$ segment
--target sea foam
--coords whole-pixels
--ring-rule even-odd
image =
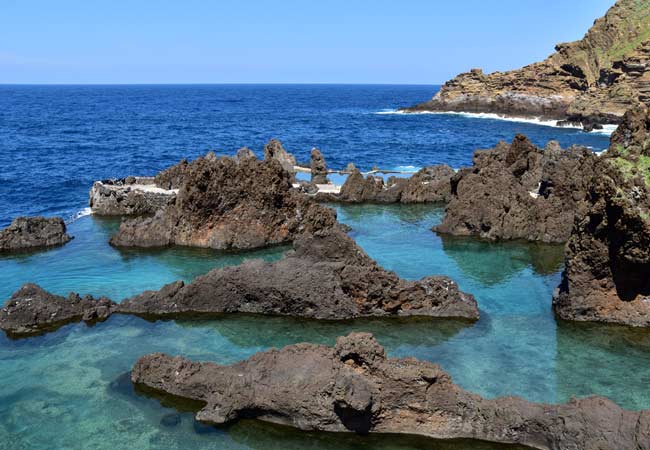
[[[66,224],[70,224],[83,217],[88,216],[92,214],[92,210],[90,207],[86,207],[79,211],[74,214],[66,220]]]
[[[531,118],[504,116],[494,113],[453,112],[425,111],[407,112],[394,109],[386,109],[373,113],[379,115],[455,115],[469,118],[497,120],[522,123],[527,123],[536,125],[560,128],[575,129],[582,130],[582,126],[576,125],[558,125],[556,120],[546,120],[539,118]],[[590,133],[598,134],[611,135],[618,125],[612,124],[605,124],[601,130],[594,130]]]

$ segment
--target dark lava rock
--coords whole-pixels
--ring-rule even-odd
[[[594,166],[599,157],[586,148],[574,147],[564,150],[555,142],[549,142],[544,150],[534,146],[524,135],[517,135],[510,146],[502,141],[494,149],[475,151],[472,167],[462,169],[451,180],[451,201],[447,204],[446,214],[441,224],[433,228],[437,232],[463,236],[472,235],[494,240],[522,239],[550,243],[566,242],[571,232],[575,215],[583,214],[586,209],[585,195],[594,173]]]
[[[328,184],[327,173],[327,168],[326,163],[324,157],[320,151],[316,148],[311,150],[310,160],[311,178],[311,183],[316,184]]]
[[[10,336],[17,337],[40,334],[45,331],[50,331],[71,322],[84,321],[88,323],[92,323],[105,320],[113,311],[115,304],[106,298],[95,299],[90,296],[81,297],[76,294],[70,294],[68,298],[51,294],[34,284],[26,284],[15,292],[0,311],[0,328]]]
[[[603,154],[587,194],[588,211],[575,219],[575,225],[565,251],[565,269],[562,282],[554,298],[553,307],[559,317],[569,320],[606,322],[645,327],[650,326],[650,145],[650,112],[644,106],[630,110],[626,113],[621,124],[612,136],[609,150]]]
[[[335,347],[311,344],[297,344],[256,354],[244,361],[228,366],[196,362],[159,353],[144,356],[137,361],[132,372],[132,381],[162,395],[199,401],[205,406],[196,413],[196,419],[206,423],[223,424],[242,418],[253,418],[292,426],[300,429],[335,432],[384,433],[419,435],[437,439],[467,438],[493,442],[524,445],[535,449],[556,450],[591,450],[650,449],[650,411],[633,412],[624,410],[605,398],[591,397],[557,405],[538,404],[514,397],[486,399],[466,391],[454,384],[450,376],[437,365],[412,358],[395,359],[387,358],[384,350],[370,333],[354,333],[337,339]]]
[[[130,176],[123,179],[117,179],[98,181],[93,184],[89,194],[89,205],[94,215],[107,216],[130,216],[151,215],[175,201],[176,191],[172,189],[161,188],[155,185],[152,178]]]
[[[242,147],[237,151],[236,155],[236,159],[240,161],[245,159],[248,158],[256,158],[256,156],[252,150],[250,148],[246,147]]]
[[[187,159],[182,159],[179,163],[160,172],[155,176],[154,181],[155,185],[163,189],[179,189],[185,181],[185,175],[188,169],[189,163]]]
[[[271,263],[260,260],[250,260],[239,266],[215,269],[186,285],[181,281],[169,284],[158,291],[148,291],[124,301],[119,305],[119,312],[158,317],[232,312],[283,315],[321,319],[347,319],[370,316],[424,316],[478,319],[477,304],[473,297],[460,291],[455,283],[446,277],[439,276],[427,277],[417,281],[402,280],[395,273],[384,270],[363,252],[350,237],[340,230],[334,229],[328,232],[302,234],[294,242],[295,250],[279,261]]]
[[[445,202],[449,200],[451,189],[450,180],[455,173],[452,168],[446,165],[438,165],[423,168],[409,178],[389,177],[386,183],[381,176],[369,175],[365,178],[358,169],[354,168],[342,187],[339,194],[326,194],[317,196],[317,200],[351,203],[426,203]]]
[[[37,217],[20,217],[13,220],[12,224],[0,231],[0,252],[7,252],[63,245],[73,238],[66,233],[66,226],[63,220],[57,217],[53,218]]]
[[[274,157],[261,161],[253,157],[242,158],[219,157],[209,154],[188,164],[184,171],[184,179],[174,203],[159,211],[152,217],[142,217],[123,220],[118,234],[112,237],[111,244],[115,246],[151,247],[173,245],[182,245],[223,249],[249,249],[290,242],[300,233],[311,232],[336,226],[336,216],[332,210],[309,201],[292,188],[292,177]],[[274,150],[266,152],[276,156],[281,155],[280,149],[272,142],[266,146]]]
[[[291,174],[295,173],[296,160],[294,156],[285,150],[280,141],[273,139],[264,146],[264,160],[275,160],[279,162],[284,170]]]

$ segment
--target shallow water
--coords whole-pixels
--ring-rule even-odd
[[[301,432],[246,421],[220,430],[196,426],[190,413],[179,414],[153,399],[135,394],[126,374],[136,359],[143,354],[159,351],[230,364],[263,349],[304,341],[332,344],[337,336],[353,331],[372,331],[392,356],[413,356],[439,363],[462,387],[486,396],[519,395],[533,401],[562,402],[574,395],[604,394],[628,409],[650,408],[650,333],[614,327],[557,323],[550,310],[551,294],[558,282],[562,261],[562,248],[518,243],[496,244],[470,239],[441,239],[429,229],[442,218],[442,210],[433,206],[337,206],[340,220],[352,226],[352,236],[377,262],[409,279],[432,274],[447,274],[478,299],[482,319],[474,324],[451,320],[366,320],[350,322],[324,322],[274,317],[236,315],[208,321],[147,321],[135,317],[115,316],[93,327],[74,323],[48,335],[15,341],[0,336],[0,449],[133,449],[160,448],[293,449],[345,449],[350,448],[467,450],[500,448],[471,442],[441,443],[401,437],[363,437]],[[216,266],[239,263],[244,257],[278,258],[286,248],[237,255],[186,249],[122,253],[105,244],[117,223],[86,216],[69,226],[76,239],[66,246],[47,252],[0,259],[0,273],[7,277],[0,290],[3,299],[23,282],[35,280],[61,295],[72,289],[118,299],[181,278],[188,280]]]

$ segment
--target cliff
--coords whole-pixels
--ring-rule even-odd
[[[430,111],[445,111],[495,113],[504,115],[533,117],[582,123],[588,130],[596,124],[609,123],[618,123],[627,109],[636,103],[650,101],[650,0],[619,0],[602,18],[598,19],[582,39],[574,42],[557,44],[555,52],[546,59],[512,71],[484,74],[481,69],[473,69],[447,82],[431,100],[403,110],[407,112]]]

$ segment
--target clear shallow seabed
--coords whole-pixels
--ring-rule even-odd
[[[439,443],[413,438],[381,436],[368,437],[303,432],[247,421],[220,429],[196,425],[190,412],[181,413],[177,426],[164,426],[176,411],[134,393],[127,374],[135,360],[145,353],[160,351],[229,364],[265,349],[304,341],[333,344],[336,337],[351,331],[372,331],[392,356],[413,356],[440,364],[462,387],[485,396],[518,395],[533,401],[562,402],[573,396],[601,394],[630,409],[650,408],[650,332],[607,326],[556,322],[551,311],[551,297],[562,267],[562,247],[511,243],[492,244],[473,239],[441,238],[429,230],[444,214],[438,206],[336,206],[341,221],[351,226],[354,239],[383,266],[411,279],[433,274],[447,274],[478,299],[482,317],[475,325],[452,320],[367,320],[339,323],[237,315],[209,321],[146,321],[135,317],[115,316],[93,327],[74,323],[46,336],[14,341],[0,335],[0,449],[187,449],[423,449],[456,450],[505,448],[473,442]],[[538,143],[557,137],[565,145],[578,142],[603,150],[608,137],[532,125],[462,117],[378,115],[373,112],[428,98],[431,87],[278,87],[215,87],[0,87],[0,103],[11,102],[12,108],[0,108],[0,150],[11,163],[0,168],[1,221],[7,222],[15,214],[54,213],[72,216],[83,207],[92,179],[136,173],[151,174],[185,156],[195,156],[213,147],[231,150],[248,143],[257,151],[270,136],[278,136],[304,160],[311,145],[320,145],[331,164],[338,168],[353,160],[360,166],[420,166],[432,163],[469,164],[473,148],[488,147],[501,138],[510,140],[515,132],[526,132]],[[106,244],[119,221],[88,216],[70,222],[69,230],[76,238],[65,246],[46,252],[0,257],[0,299],[6,299],[24,282],[33,281],[58,294],[74,291],[119,299],[180,279],[189,280],[215,267],[238,263],[250,257],[279,258],[288,247],[245,253],[228,253],[184,248],[122,252]],[[240,101],[213,104],[214,98],[240,97]],[[253,109],[252,95],[262,96]],[[248,106],[253,119],[243,113]]]

